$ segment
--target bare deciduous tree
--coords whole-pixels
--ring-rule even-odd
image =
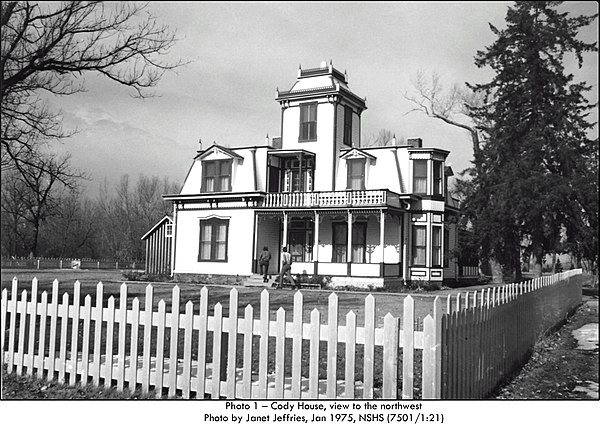
[[[161,198],[163,194],[176,192],[178,188],[167,179],[161,179],[155,176],[151,177],[140,175],[135,186],[131,184],[129,176],[125,174],[113,190],[105,183],[101,188],[97,203],[98,213],[100,240],[100,250],[110,253],[110,256],[118,258],[143,258],[145,254],[143,242],[140,238],[160,219],[171,214],[171,206]]]
[[[21,183],[12,185],[9,189],[13,191],[11,198],[19,201],[23,219],[27,221],[31,227],[32,233],[29,245],[30,253],[34,256],[38,256],[38,246],[41,224],[50,217],[56,214],[59,209],[60,193],[62,189],[71,190],[76,189],[79,179],[84,176],[81,172],[71,170],[69,154],[61,157],[50,154],[41,155],[37,154],[26,157],[24,161],[15,163],[18,173],[16,177]]]
[[[83,198],[80,190],[67,190],[60,198],[57,203],[57,209],[53,217],[49,219],[43,227],[40,240],[40,247],[45,255],[62,258],[74,258],[86,256],[97,258],[97,249],[94,242],[97,231],[97,215],[92,201],[87,198]]]
[[[411,102],[415,107],[406,114],[417,111],[424,113],[428,116],[450,125],[467,131],[471,139],[474,157],[480,154],[480,131],[482,123],[474,122],[469,113],[469,108],[477,106],[482,102],[481,97],[476,95],[466,86],[461,86],[455,83],[449,87],[445,87],[440,77],[436,72],[432,72],[430,76],[426,76],[423,71],[419,71],[411,81],[414,90],[404,92],[404,98]]]
[[[1,186],[1,219],[2,229],[1,233],[2,255],[16,256],[23,252],[23,249],[27,242],[29,231],[26,217],[27,213],[25,199],[26,188],[18,172],[14,170],[9,170],[2,173]]]
[[[69,95],[84,90],[82,75],[93,72],[133,89],[135,97],[151,96],[147,89],[154,87],[166,71],[182,65],[180,61],[172,63],[164,62],[162,58],[176,42],[175,34],[168,27],[158,24],[155,18],[147,9],[147,4],[135,2],[91,2],[71,1],[62,3],[2,2],[0,19],[2,80],[0,86],[2,117],[1,133],[2,153],[2,168],[14,166],[16,162],[33,158],[38,142],[71,134],[63,130],[60,113],[51,110],[47,102],[47,95]]]
[[[396,139],[396,135],[390,130],[386,129],[381,129],[378,133],[374,133],[367,137],[364,145],[365,147],[378,146],[387,146],[400,145],[405,144],[404,136],[399,138],[400,139]]]

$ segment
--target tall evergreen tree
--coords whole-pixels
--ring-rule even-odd
[[[479,237],[482,257],[499,260],[507,274],[514,272],[520,279],[520,261],[523,248],[535,257],[540,269],[543,256],[567,246],[579,254],[597,262],[598,204],[597,192],[598,142],[589,138],[590,131],[595,124],[588,120],[589,110],[594,107],[585,97],[591,86],[583,82],[576,82],[573,74],[565,70],[566,55],[574,55],[580,68],[585,52],[597,52],[596,43],[587,43],[577,38],[580,29],[591,24],[597,16],[572,16],[559,10],[562,2],[523,1],[508,9],[505,30],[490,26],[497,39],[492,45],[477,53],[475,60],[477,67],[490,67],[496,73],[489,83],[470,86],[486,98],[484,105],[471,111],[476,121],[487,123],[483,129],[485,142],[471,172],[471,179],[461,184],[466,197],[465,208]]]

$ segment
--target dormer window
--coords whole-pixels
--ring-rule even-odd
[[[347,180],[346,189],[351,190],[365,190],[370,166],[376,164],[376,158],[368,152],[355,148],[343,152],[339,158],[345,160],[347,171]]]
[[[365,170],[366,158],[358,158],[356,159],[347,159],[347,169],[348,173],[347,178],[347,189],[352,190],[365,190]]]
[[[213,161],[203,161],[202,166],[202,183],[201,192],[231,192],[232,160],[215,160]]]
[[[418,194],[427,194],[427,160],[421,159],[413,160],[413,193]]]
[[[300,122],[299,141],[304,142],[312,141],[316,141],[317,137],[317,102],[313,103],[307,103],[300,105]]]

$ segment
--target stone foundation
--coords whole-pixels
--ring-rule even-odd
[[[336,276],[332,276],[328,288],[333,289],[351,287],[367,290],[376,289],[395,290],[404,287],[404,280],[401,278],[372,278],[358,277]]]
[[[251,276],[227,275],[202,274],[186,273],[174,273],[174,281],[178,283],[191,283],[206,284],[229,285],[235,286],[238,285],[243,285],[244,281]]]

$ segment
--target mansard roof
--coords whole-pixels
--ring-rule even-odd
[[[305,69],[299,68],[297,81],[293,85],[290,90],[284,91],[277,90],[276,101],[308,99],[333,95],[340,95],[361,110],[367,109],[366,102],[366,98],[362,98],[353,93],[349,88],[347,74],[335,69],[331,63],[328,65],[322,63],[320,68]]]

